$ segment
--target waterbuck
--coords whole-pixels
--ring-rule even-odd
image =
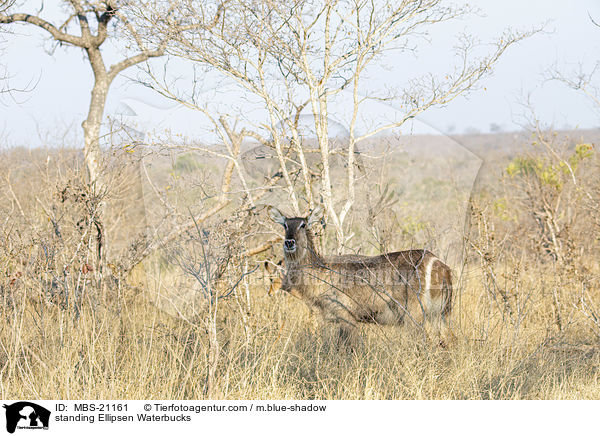
[[[320,220],[320,209],[316,209],[307,217],[287,217],[274,207],[269,207],[269,214],[271,219],[285,228],[284,251],[284,273],[281,279],[281,289],[305,301],[320,312],[325,320],[337,326],[340,341],[351,343],[358,322],[399,325],[407,321],[423,327],[426,320],[435,324],[439,335],[442,321],[446,327],[451,310],[452,286],[451,269],[429,251],[421,249],[393,252],[375,256],[348,255],[328,256],[321,255],[315,248],[311,226]]]

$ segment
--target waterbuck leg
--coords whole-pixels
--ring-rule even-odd
[[[333,338],[337,347],[344,346],[352,350],[355,349],[358,342],[358,328],[355,321],[350,312],[346,307],[342,305],[340,301],[336,299],[332,299],[329,304],[325,304],[321,309],[326,325],[333,330],[334,337]]]

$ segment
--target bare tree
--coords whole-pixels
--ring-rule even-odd
[[[173,249],[169,256],[180,269],[195,280],[200,296],[205,302],[197,313],[193,313],[194,321],[188,319],[188,322],[198,322],[205,331],[208,339],[206,380],[204,392],[208,399],[214,399],[218,396],[217,383],[217,372],[221,348],[217,335],[218,325],[217,318],[220,301],[232,296],[243,278],[243,274],[233,277],[227,274],[229,264],[235,262],[235,257],[241,253],[240,247],[235,245],[238,240],[232,240],[223,228],[215,226],[209,229],[201,228],[191,216],[195,224],[195,228],[185,232],[184,240]]]
[[[597,73],[600,66],[600,60],[597,60],[592,67],[586,68],[581,62],[575,71],[567,72],[561,67],[555,65],[548,69],[544,74],[546,80],[552,81],[552,80],[561,82],[568,87],[581,93],[593,104],[596,109],[600,109],[600,87],[597,82]],[[591,22],[595,27],[600,27],[597,21],[588,13]]]
[[[578,143],[566,158],[556,150],[550,137],[557,134],[550,129],[541,129],[536,118],[532,116],[536,140],[548,151],[549,159],[562,169],[567,176],[566,185],[570,185],[571,189],[559,209],[557,204],[555,213],[563,222],[562,227],[568,230],[576,223],[583,223],[585,227],[584,236],[576,243],[570,233],[565,231],[557,236],[559,249],[564,249],[564,233],[569,233],[571,245],[575,245],[582,253],[595,247],[594,240],[588,239],[591,228],[600,229],[600,184],[597,177],[597,159],[595,167],[591,166],[591,171],[583,172],[578,168],[585,157],[588,162],[597,154],[594,144]],[[600,111],[600,85],[598,81],[598,71],[600,67],[600,60],[596,60],[591,66],[580,63],[571,71],[567,71],[563,66],[553,65],[544,74],[546,80],[559,82],[586,97],[596,111]],[[600,319],[596,289],[597,284],[585,267],[584,257],[568,251],[560,260],[570,263],[577,279],[577,292],[578,301],[574,305],[587,319],[590,326],[596,335],[600,335]],[[569,215],[563,212],[569,208],[580,211],[583,216],[566,223],[564,217]],[[594,26],[599,27],[598,21],[588,13],[591,22]],[[580,199],[579,208],[572,204]]]
[[[343,0],[311,2],[298,0],[292,2],[232,0],[216,25],[199,32],[195,29],[178,32],[168,52],[217,70],[260,99],[267,111],[266,134],[254,133],[254,137],[264,144],[272,147],[281,167],[281,171],[294,212],[299,214],[303,200],[310,209],[319,197],[324,204],[329,219],[335,228],[339,251],[347,240],[346,220],[356,201],[355,186],[357,179],[357,145],[378,134],[399,127],[407,121],[432,107],[445,105],[453,99],[474,89],[478,82],[490,73],[492,67],[508,47],[531,34],[508,31],[491,45],[491,49],[481,55],[481,47],[473,37],[462,37],[456,49],[456,67],[441,75],[429,74],[409,80],[404,88],[372,94],[366,87],[366,80],[373,67],[384,60],[386,55],[415,52],[425,40],[420,37],[436,24],[463,17],[471,12],[471,8],[448,5],[439,0],[407,1],[396,2]],[[346,119],[349,137],[342,150],[332,148],[329,118],[332,101],[344,93],[350,94]],[[377,124],[365,130],[358,127],[368,101],[392,102],[404,112],[401,116]],[[331,159],[333,154],[341,154],[345,160],[345,193],[344,197],[334,195],[332,184]],[[312,127],[317,139],[317,150],[311,150],[302,143],[302,134],[298,121],[304,110],[309,110],[312,116]],[[173,12],[179,22],[192,25],[198,12],[196,1],[182,0]],[[291,149],[302,170],[300,186],[296,186],[290,173],[288,155]],[[318,166],[310,166],[305,156],[313,151],[320,157]],[[170,33],[158,25],[158,33]],[[315,172],[319,187],[313,182]]]
[[[109,187],[103,177],[103,160],[100,133],[107,95],[113,81],[122,71],[153,58],[163,56],[170,33],[163,33],[158,41],[148,42],[144,36],[144,29],[136,28],[130,19],[137,14],[143,14],[150,23],[165,22],[164,28],[175,29],[175,24],[170,19],[169,11],[171,7],[168,1],[166,10],[158,7],[155,1],[136,1],[106,0],[102,1],[80,0],[69,0],[65,2],[67,12],[60,24],[55,25],[34,12],[14,12],[17,6],[22,6],[15,1],[9,0],[4,2],[0,12],[0,24],[25,23],[44,30],[50,39],[59,44],[77,48],[83,50],[94,75],[94,79],[87,116],[82,125],[84,133],[84,154],[91,192],[100,198],[104,197]],[[124,38],[132,43],[124,50],[127,54],[120,60],[109,66],[103,49],[108,39]],[[98,240],[97,252],[100,263],[104,263],[106,238],[103,221],[105,205],[101,200],[94,217],[97,224]],[[205,26],[202,17],[197,17],[193,27]],[[211,22],[216,22],[221,11],[219,8]]]
[[[158,228],[154,230],[154,235],[128,257],[122,269],[128,272],[161,247],[170,244],[184,234],[220,214],[227,215],[222,218],[223,225],[230,224],[234,227],[246,229],[250,227],[245,221],[253,216],[259,200],[264,197],[280,178],[279,174],[267,175],[261,185],[250,186],[247,174],[242,164],[241,146],[248,133],[245,129],[238,130],[223,117],[217,119],[203,107],[195,105],[189,105],[206,116],[212,124],[219,139],[219,144],[206,145],[197,142],[178,144],[167,144],[161,147],[178,154],[191,153],[202,159],[215,159],[225,162],[222,171],[217,175],[212,173],[202,188],[211,190],[210,200],[203,203],[199,213],[190,215],[188,210],[181,210],[179,206],[163,196],[152,182],[151,176],[145,175],[156,197],[160,199],[161,206],[170,217],[164,221],[167,232],[162,232]],[[275,237],[267,241],[247,249],[242,253],[246,256],[254,255],[269,249],[273,243],[282,238]],[[164,95],[176,101],[182,101],[175,95],[169,94],[166,89],[154,87]],[[239,219],[242,214],[245,218]]]

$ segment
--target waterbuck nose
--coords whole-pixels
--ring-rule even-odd
[[[286,239],[284,242],[285,249],[292,250],[295,248],[296,242],[294,239]]]

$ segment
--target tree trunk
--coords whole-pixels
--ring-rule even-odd
[[[100,131],[109,84],[108,79],[96,79],[92,92],[90,104],[87,118],[82,124],[84,132],[84,147],[85,161],[90,183],[95,193],[101,193],[104,189],[102,178],[102,157],[99,139]]]
[[[215,399],[218,395],[217,391],[216,378],[218,364],[220,351],[220,347],[217,335],[217,317],[218,297],[216,293],[210,297],[208,320],[208,350],[207,373],[205,388],[206,399]]]
[[[95,204],[90,217],[96,231],[96,251],[98,266],[97,270],[100,278],[102,276],[103,268],[106,263],[107,240],[105,232],[104,222],[106,210],[106,204],[105,197],[107,193],[107,188],[104,178],[103,170],[102,153],[100,146],[100,132],[108,90],[110,85],[110,80],[104,69],[104,66],[96,56],[90,54],[90,58],[95,77],[87,118],[82,124],[84,135],[84,156],[87,172],[90,191]]]

